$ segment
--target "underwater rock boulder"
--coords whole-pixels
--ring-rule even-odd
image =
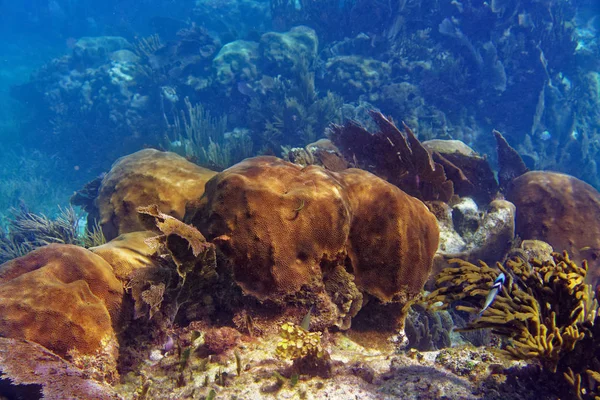
[[[111,169],[102,181],[96,202],[99,212],[102,230],[107,240],[111,240],[121,234],[131,232],[145,230],[147,227],[140,218],[136,207],[156,204],[161,211],[177,218],[183,218],[186,203],[201,196],[204,191],[204,184],[217,173],[195,165],[177,154],[150,149],[145,149],[119,159],[114,163]]]
[[[259,51],[261,58],[261,65],[264,73],[275,76],[280,74],[284,75],[299,68],[304,62],[308,65],[312,65],[317,55],[318,45],[318,39],[315,31],[309,27],[303,26],[297,26],[284,33],[272,32],[268,32],[262,35],[259,46]]]
[[[589,283],[596,285],[600,282],[600,193],[590,185],[572,176],[559,173],[543,171],[532,171],[520,176],[512,181],[507,194],[507,199],[514,203],[517,209],[516,226],[516,233],[523,239],[532,239],[545,241],[553,247],[558,252],[567,251],[574,262],[581,263],[585,258],[589,264],[589,269],[587,277]]]
[[[86,355],[93,355],[111,348],[111,356],[116,359],[116,339],[113,327],[119,322],[123,293],[122,285],[115,277],[111,267],[104,259],[81,247],[72,245],[52,244],[36,250],[22,257],[10,261],[0,266],[0,313],[2,317],[0,324],[0,336],[34,341],[64,358],[71,350]]]
[[[245,294],[282,305],[296,298],[311,299],[319,316],[327,315],[327,322],[321,321],[325,326],[337,325],[343,329],[350,327],[350,320],[360,309],[365,293],[384,303],[390,302],[405,303],[420,292],[430,272],[439,234],[436,220],[423,203],[369,172],[353,169],[335,173],[316,166],[301,167],[273,157],[256,157],[242,162],[220,173],[207,183],[205,194],[196,202],[189,203],[186,221],[199,228],[207,238],[217,244],[229,260],[233,270],[233,278]]]

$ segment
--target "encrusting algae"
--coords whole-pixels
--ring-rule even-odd
[[[535,258],[528,261],[519,255],[502,264],[497,262],[495,269],[481,261],[479,266],[455,258],[449,262],[458,266],[444,269],[436,278],[436,290],[426,297],[429,304],[443,303],[439,308],[446,308],[453,302],[466,299],[484,299],[499,274],[503,273],[507,277],[504,289],[499,292],[495,300],[481,315],[466,326],[463,331],[488,328],[494,333],[509,338],[503,351],[515,359],[537,359],[547,371],[563,375],[575,390],[578,398],[600,398],[593,390],[600,381],[600,361],[595,354],[600,348],[600,334],[594,334],[598,307],[592,286],[585,282],[588,266],[585,260],[580,267],[565,253],[552,253],[552,260],[541,261]],[[476,314],[480,312],[480,307],[458,305],[455,309]],[[588,354],[582,360],[581,354]]]

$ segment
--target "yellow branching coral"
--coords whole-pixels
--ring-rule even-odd
[[[584,333],[580,331],[580,324],[595,317],[597,305],[593,299],[590,287],[584,282],[587,271],[587,262],[580,266],[571,261],[566,253],[552,253],[553,260],[541,261],[534,259],[528,261],[520,257],[513,258],[504,264],[497,263],[497,269],[492,268],[482,262],[477,266],[462,260],[451,260],[457,267],[445,268],[436,279],[437,289],[428,296],[427,301],[432,304],[442,301],[444,308],[454,301],[467,298],[484,300],[500,271],[506,275],[506,281],[503,290],[499,292],[494,302],[483,313],[480,317],[469,324],[464,330],[491,328],[493,332],[505,336],[510,339],[505,351],[513,357],[521,359],[537,358],[549,369],[555,372],[560,358],[575,348],[576,343],[584,338]],[[458,305],[457,309],[474,313],[479,312],[481,308]]]
[[[280,357],[294,360],[310,356],[310,357],[321,358],[326,354],[321,344],[321,332],[310,332],[298,325],[288,322],[282,324],[280,333],[282,340],[277,344],[276,354]]]

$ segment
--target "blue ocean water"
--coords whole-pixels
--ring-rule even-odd
[[[561,392],[586,396],[598,388],[597,304],[591,300],[600,279],[600,235],[589,222],[599,215],[600,195],[579,181],[553,176],[549,191],[538,190],[533,197],[509,195],[508,185],[529,170],[556,171],[577,177],[600,190],[600,0],[169,0],[0,0],[0,265],[53,242],[22,263],[8,263],[0,275],[0,398],[26,398],[2,391],[19,385],[23,394],[43,388],[63,393],[121,392],[128,398],[255,398],[284,391],[282,398],[381,398],[382,393],[439,396],[451,382],[458,391],[443,398],[498,398],[527,389],[521,398],[554,398]],[[271,194],[269,184],[236,186],[179,158],[153,151],[144,164],[165,169],[141,183],[131,178],[126,189],[111,198],[124,178],[106,175],[118,158],[149,148],[174,152],[199,165],[220,172],[251,156],[272,155],[303,165],[318,164],[336,173],[294,167],[271,158],[258,167],[245,162],[236,178],[264,177],[278,168],[288,168],[294,188]],[[472,293],[459,308],[441,316],[419,304],[408,315],[409,330],[403,329],[409,303],[434,286],[433,276],[458,258],[489,263],[472,284],[475,267],[464,261],[464,280],[441,279],[460,293]],[[521,341],[523,359],[538,358],[526,366],[496,362],[496,354],[483,346],[512,348]],[[555,264],[527,261],[551,251],[522,241],[541,237],[572,256],[553,254]],[[430,351],[470,342],[480,348],[461,347],[455,361],[446,353],[405,352],[401,334],[412,350]],[[478,323],[508,340],[487,331],[461,336],[454,329]],[[163,175],[174,164],[184,165],[181,181]],[[514,267],[493,264],[513,254],[524,262]],[[347,166],[362,167],[380,177],[353,170],[338,181]],[[508,143],[501,161],[496,147],[503,137]],[[32,348],[43,355],[34,371],[32,360]],[[149,199],[179,215],[142,202]],[[359,351],[382,344],[380,353]],[[164,184],[154,193],[149,187],[161,179]],[[305,171],[312,177],[298,184]],[[537,217],[523,223],[523,214]]]
[[[1,3],[0,22],[0,214],[6,219],[10,208],[25,204],[32,211],[53,214],[59,205],[66,206],[72,192],[103,172],[119,157],[147,147],[172,150],[206,165],[196,147],[209,146],[209,141],[192,142],[178,129],[198,106],[215,121],[212,141],[238,148],[217,169],[225,167],[246,156],[260,154],[282,155],[286,148],[303,146],[324,136],[328,123],[354,119],[368,123],[364,110],[376,108],[397,121],[405,121],[421,139],[458,139],[494,160],[492,129],[500,130],[532,169],[548,169],[572,174],[599,188],[600,78],[599,7],[597,1],[436,1],[326,0],[317,2],[300,0],[93,1],[31,0]]]

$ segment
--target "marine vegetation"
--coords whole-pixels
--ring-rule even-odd
[[[9,220],[7,229],[0,228],[0,263],[22,256],[37,248],[44,246],[51,243],[72,244],[82,244],[83,238],[78,234],[79,226],[79,218],[74,209],[72,208],[61,209],[61,214],[53,220],[42,214],[37,214],[30,212],[24,205],[18,209],[13,209],[13,217]]]
[[[172,124],[165,113],[164,117],[168,133],[166,146],[169,150],[177,153],[202,166],[220,171],[251,155],[253,146],[251,138],[243,132],[239,133],[226,133],[227,127],[227,116],[221,116],[213,117],[209,111],[201,104],[192,105],[188,97],[184,99],[185,111],[181,111],[179,115],[174,112]]]
[[[346,122],[343,126],[333,124],[329,129],[328,135],[332,141],[341,151],[347,160],[354,160],[355,167],[365,169],[387,180],[409,194],[423,200],[435,200],[448,201],[454,193],[454,183],[447,177],[445,169],[441,164],[434,161],[431,155],[408,126],[404,125],[404,134],[396,127],[392,121],[379,112],[369,110],[369,114],[380,130],[372,134],[359,124],[353,121]]]
[[[437,289],[426,298],[429,303],[443,302],[442,309],[457,301],[471,301],[474,305],[456,305],[457,310],[478,314],[484,305],[485,300],[500,274],[504,274],[507,280],[502,290],[498,291],[494,301],[476,318],[469,323],[462,331],[490,328],[492,332],[507,338],[501,351],[513,358],[526,360],[535,359],[548,371],[563,377],[571,384],[578,398],[593,398],[599,394],[593,392],[600,377],[600,344],[598,328],[600,324],[597,314],[598,305],[592,287],[585,280],[588,270],[587,261],[578,266],[565,253],[552,253],[552,259],[542,261],[535,258],[527,260],[522,256],[517,256],[493,268],[482,262],[478,266],[459,259],[450,260],[457,266],[444,269],[436,278]]]
[[[279,76],[271,79],[267,89],[262,93],[256,93],[249,102],[248,116],[250,124],[260,138],[259,144],[262,152],[279,154],[282,146],[304,146],[322,137],[328,124],[340,120],[340,109],[343,102],[341,97],[331,92],[327,92],[325,96],[321,96],[315,87],[315,73],[310,71],[307,59],[301,59],[293,71],[295,76],[291,79]]]

